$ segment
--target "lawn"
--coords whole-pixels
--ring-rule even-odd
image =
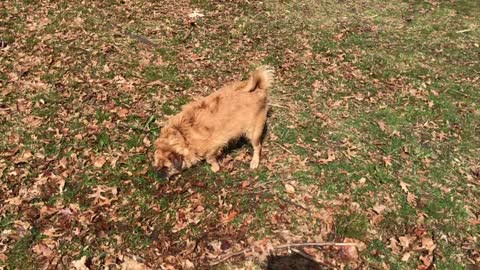
[[[265,269],[473,269],[478,269],[480,262],[480,5],[477,0],[379,1],[288,0],[242,1],[185,0],[169,1],[55,1],[16,0],[0,2],[0,269]],[[196,97],[209,94],[230,80],[246,78],[251,70],[263,64],[274,66],[277,80],[271,90],[269,117],[260,169],[250,170],[248,164],[253,149],[242,141],[231,146],[222,159],[222,171],[214,174],[204,162],[171,180],[159,179],[152,167],[152,146],[166,118]],[[356,246],[339,246],[278,248],[289,243],[354,243]]]

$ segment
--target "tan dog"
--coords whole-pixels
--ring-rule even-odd
[[[217,158],[225,146],[231,141],[240,137],[245,136],[250,140],[254,150],[253,156],[249,167],[255,170],[259,165],[261,150],[261,139],[267,115],[267,90],[273,82],[273,70],[268,67],[264,66],[256,69],[248,81],[236,81],[205,97],[185,105],[180,113],[170,118],[167,124],[162,128],[160,136],[155,143],[154,166],[164,178],[176,174],[198,162],[204,159],[211,165],[212,171],[217,172],[220,168]]]

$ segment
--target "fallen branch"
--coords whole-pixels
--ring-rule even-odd
[[[312,247],[341,246],[357,246],[357,244],[355,243],[345,243],[325,242],[320,242],[316,243],[299,243],[287,244],[275,246],[271,250],[290,249],[298,247]],[[233,257],[244,255],[249,252],[251,252],[255,249],[253,247],[249,247],[239,251],[227,254],[221,258],[217,260],[210,263],[211,266],[220,264],[221,263]]]

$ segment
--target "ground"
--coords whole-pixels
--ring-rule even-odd
[[[25,0],[0,2],[0,269],[141,269],[238,269],[306,269],[477,269],[480,262],[480,4],[475,0],[382,1],[378,0],[346,1],[315,0],[215,1],[200,0],[152,1],[45,1]],[[169,181],[158,179],[151,165],[152,144],[167,116],[177,113],[183,104],[211,92],[230,80],[245,78],[251,70],[264,63],[276,68],[276,81],[271,90],[269,117],[260,169],[250,170],[248,164],[253,149],[241,140],[224,154],[221,173],[212,173],[204,162]],[[311,242],[357,243],[349,247],[276,249],[280,244]],[[224,260],[226,255],[246,249],[244,253]]]

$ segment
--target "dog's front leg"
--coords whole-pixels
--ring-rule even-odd
[[[220,169],[220,167],[217,160],[216,155],[212,155],[214,154],[207,156],[206,160],[208,164],[212,165],[211,166],[211,170],[214,172],[218,172]]]

